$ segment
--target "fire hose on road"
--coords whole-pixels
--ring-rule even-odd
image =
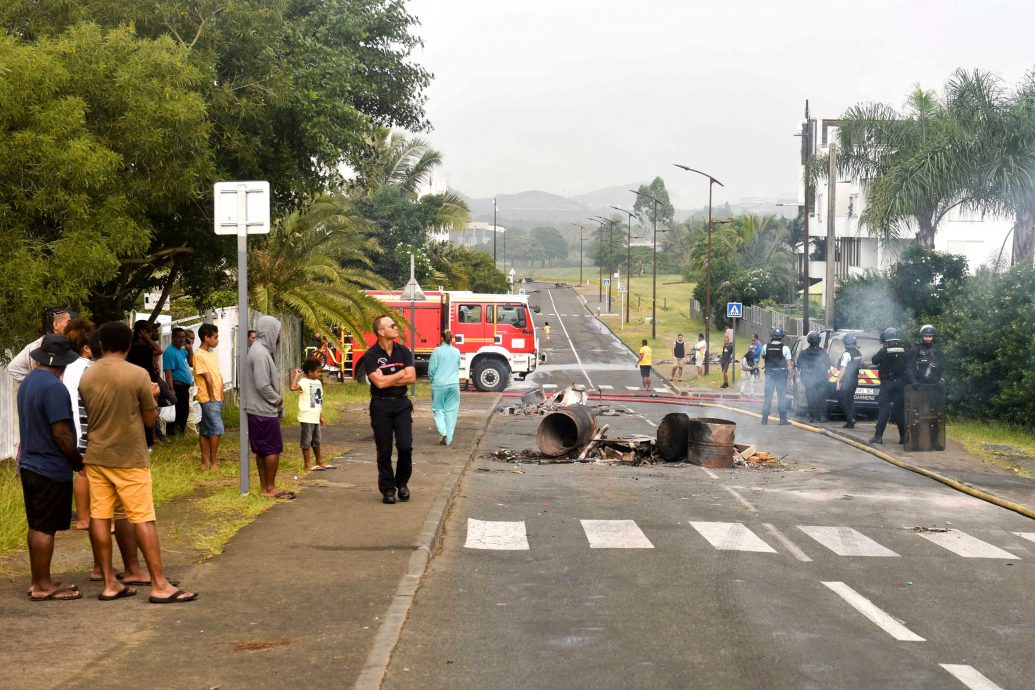
[[[828,437],[870,454],[886,462],[937,481],[958,491],[1035,520],[1035,509],[1000,497],[940,473],[905,461],[853,439],[826,429],[794,421],[790,421],[792,426]],[[759,413],[718,402],[711,402],[706,399],[689,400],[683,396],[669,395],[653,395],[649,396],[613,394],[601,394],[592,399],[613,402],[628,402],[671,405],[676,404],[693,407],[703,407],[720,409],[761,419]]]

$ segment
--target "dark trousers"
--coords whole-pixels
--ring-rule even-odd
[[[825,379],[805,382],[804,377],[803,379],[810,417],[814,420],[826,421],[827,417],[826,404],[826,399],[827,383]]]
[[[168,436],[182,435],[185,431],[190,409],[190,385],[174,381],[173,385],[173,389],[176,399],[175,405],[176,413],[176,418],[174,423],[167,428]]]
[[[854,424],[856,420],[855,409],[855,401],[854,397],[857,386],[842,386],[838,393],[839,404],[847,423]]]
[[[906,431],[904,415],[904,400],[903,383],[898,381],[881,382],[878,401],[879,409],[874,435],[875,438],[882,438],[889,420],[894,421],[899,430],[900,438],[905,439]]]
[[[771,409],[771,399],[774,392],[777,396],[777,405],[779,414],[781,421],[786,421],[789,404],[786,396],[787,370],[766,370],[765,377],[765,386],[762,411],[763,420],[767,420]]]
[[[401,397],[372,397],[369,409],[377,454],[378,486],[381,493],[392,493],[399,487],[407,486],[412,473],[412,403],[406,396]],[[398,457],[394,473],[391,460],[393,435]]]

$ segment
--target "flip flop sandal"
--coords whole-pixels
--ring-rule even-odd
[[[308,468],[312,471],[324,471],[329,468],[321,466],[318,465],[311,468]]]
[[[338,466],[334,465],[325,465],[320,468],[326,471],[327,470],[336,470]]]
[[[296,498],[296,493],[289,491],[281,491],[273,496],[274,499],[293,500]]]
[[[69,589],[64,589],[58,588],[43,597],[34,597],[30,595],[30,599],[34,602],[53,601],[67,601],[76,600],[82,598],[82,593],[77,590]],[[68,594],[72,596],[59,596]]]
[[[151,580],[143,581],[132,581],[122,580],[122,584],[129,586],[151,586]],[[179,582],[180,581],[167,578],[168,583],[173,586],[178,586]]]
[[[101,601],[113,601],[119,599],[135,596],[137,592],[133,587],[126,586],[116,594],[110,595],[98,594],[97,598]]]
[[[148,602],[154,604],[167,604],[184,603],[196,600],[198,598],[198,594],[194,593],[186,597],[180,596],[186,593],[182,590],[177,589],[175,592],[167,597],[161,597],[149,596]]]

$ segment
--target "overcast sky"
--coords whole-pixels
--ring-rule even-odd
[[[814,0],[729,0],[706,3],[689,0],[410,0],[407,7],[421,22],[418,32],[426,46],[415,58],[434,74],[426,109],[434,129],[428,136],[445,157],[443,174],[450,186],[476,198],[535,189],[566,195],[663,176],[677,207],[697,207],[707,202],[707,181],[672,167],[674,161],[707,171],[727,186],[716,194],[718,201],[760,196],[795,197],[799,140],[795,136],[808,97],[814,116],[834,117],[859,101],[880,101],[900,106],[915,83],[939,91],[956,67],[981,67],[1016,83],[1035,62],[1035,3],[1031,0]]]

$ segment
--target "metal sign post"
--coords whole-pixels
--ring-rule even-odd
[[[270,183],[263,181],[245,182],[221,182],[214,185],[214,227],[216,235],[236,235],[238,255],[238,358],[237,382],[239,403],[240,448],[240,491],[243,496],[250,491],[248,430],[243,398],[243,388],[247,375],[248,328],[249,322],[247,259],[247,235],[252,234],[268,234],[270,230]]]
[[[736,369],[735,362],[739,362],[736,357],[736,336],[738,321],[743,315],[743,303],[727,302],[727,317],[733,320],[731,344],[733,348],[733,355],[730,363],[731,373],[731,381],[735,384],[736,377],[735,375]]]
[[[414,256],[411,252],[410,257],[410,278],[403,290],[402,299],[410,301],[410,343],[411,355],[415,356],[416,345],[415,336],[415,301],[423,301],[427,298],[415,278],[415,263]],[[414,382],[410,388],[410,394],[415,397],[416,391],[416,383]]]

